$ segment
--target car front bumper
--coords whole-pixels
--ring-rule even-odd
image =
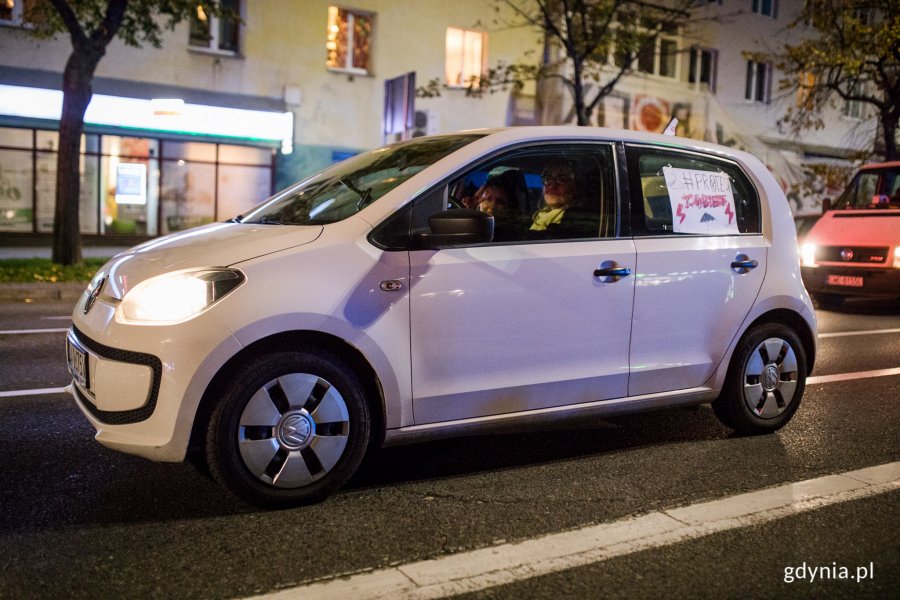
[[[860,268],[823,265],[825,266],[801,267],[801,274],[805,287],[810,293],[831,294],[843,296],[851,296],[881,298],[900,298],[900,269],[892,268]],[[846,285],[851,282],[859,285]]]

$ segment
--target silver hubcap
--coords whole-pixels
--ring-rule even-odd
[[[298,488],[313,482],[324,476],[336,465],[347,445],[349,430],[349,417],[346,404],[340,393],[327,381],[312,374],[294,373],[274,379],[258,390],[249,400],[241,416],[238,432],[238,446],[244,463],[251,473],[261,481],[279,488]]]
[[[769,338],[759,344],[750,356],[744,370],[743,385],[744,399],[751,412],[762,418],[774,418],[786,410],[794,400],[798,378],[798,364],[793,348],[784,340],[777,338]]]

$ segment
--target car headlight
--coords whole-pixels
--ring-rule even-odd
[[[815,263],[816,248],[815,244],[809,243],[804,243],[801,248],[801,260],[803,266],[815,266],[816,262]]]
[[[197,315],[239,286],[246,279],[240,271],[223,268],[207,268],[178,271],[154,277],[140,283],[126,294],[118,308],[117,315],[120,321],[139,324],[172,324],[187,320]]]
[[[900,268],[900,246],[896,246],[894,249],[893,266],[895,268]]]

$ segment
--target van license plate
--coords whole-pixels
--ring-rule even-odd
[[[827,285],[855,287],[863,287],[863,277],[859,276],[832,275],[828,275],[827,280]]]
[[[87,353],[79,348],[69,339],[66,340],[66,350],[68,371],[84,389],[89,389],[88,378],[88,360]]]

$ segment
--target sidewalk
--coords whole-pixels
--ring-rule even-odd
[[[77,301],[86,287],[86,283],[61,282],[59,283],[41,282],[33,283],[0,283],[0,303],[67,302],[73,303]],[[0,246],[0,259],[25,258],[51,258],[51,248],[39,246]],[[82,253],[85,258],[107,258],[128,249],[125,247],[97,246],[83,246]]]

